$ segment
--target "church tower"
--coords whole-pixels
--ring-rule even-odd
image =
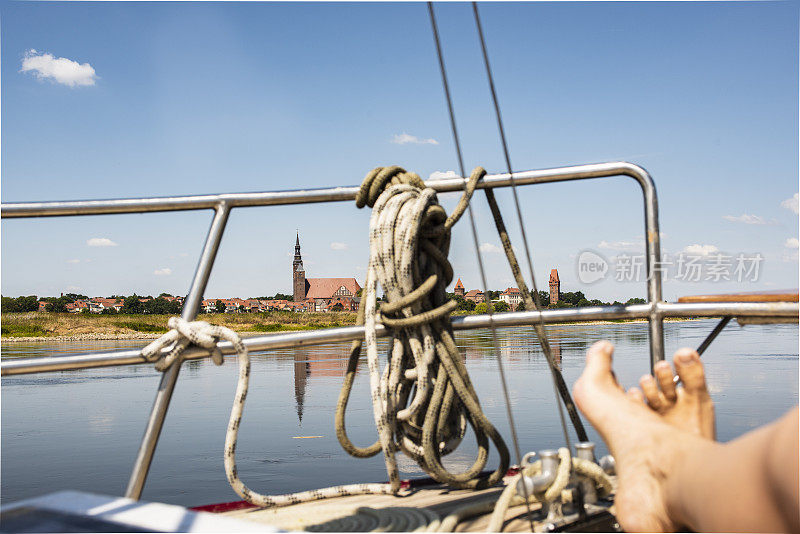
[[[552,305],[556,304],[559,300],[560,294],[560,281],[558,275],[557,269],[552,269],[550,274],[549,283],[549,290],[550,304]]]
[[[305,286],[305,272],[303,266],[300,250],[299,234],[298,232],[296,241],[294,258],[292,267],[293,283],[293,299],[296,303],[305,300],[306,291]]]

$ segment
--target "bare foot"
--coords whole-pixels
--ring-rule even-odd
[[[644,375],[639,382],[644,397],[651,408],[662,416],[663,420],[676,427],[714,441],[715,435],[714,406],[707,389],[703,366],[696,351],[688,348],[681,348],[675,354],[673,360],[676,372],[683,385],[677,387],[673,380],[674,373],[670,365],[665,361],[658,362],[654,367],[655,378],[651,375]]]
[[[625,531],[673,531],[678,528],[667,512],[665,480],[674,462],[679,461],[684,452],[707,441],[683,425],[675,425],[644,404],[642,394],[636,388],[626,394],[616,381],[612,372],[613,346],[606,340],[593,345],[588,351],[585,370],[574,386],[574,398],[579,408],[598,431],[615,457],[618,477],[618,488],[615,501],[617,518]]]

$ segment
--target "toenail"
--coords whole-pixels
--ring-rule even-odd
[[[692,362],[693,358],[693,353],[688,351],[684,352],[682,352],[678,354],[678,358],[681,362],[685,363],[689,363]]]

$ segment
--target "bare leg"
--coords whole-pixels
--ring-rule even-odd
[[[575,385],[574,396],[577,405],[602,436],[616,460],[619,484],[616,498],[617,518],[626,531],[668,531],[686,527],[699,531],[795,531],[799,530],[797,415],[796,409],[778,422],[756,430],[730,443],[720,444],[701,437],[703,424],[687,424],[687,418],[677,417],[683,404],[678,403],[678,394],[669,418],[644,404],[642,395],[636,388],[626,394],[616,382],[611,371],[613,347],[609,342],[598,342],[589,349],[584,372]]]

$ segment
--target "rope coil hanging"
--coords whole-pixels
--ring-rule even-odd
[[[394,166],[376,168],[367,175],[356,198],[357,207],[373,207],[370,223],[370,259],[358,322],[364,324],[373,411],[379,441],[365,448],[356,447],[346,435],[345,414],[362,344],[353,341],[348,367],[336,410],[336,433],[343,448],[354,457],[370,457],[382,450],[392,491],[399,491],[400,483],[395,453],[401,451],[415,461],[435,480],[457,488],[476,489],[492,486],[501,480],[509,465],[509,454],[505,442],[483,412],[460,353],[454,341],[449,316],[457,304],[446,297],[446,289],[454,275],[448,257],[451,229],[464,212],[484,169],[477,167],[467,182],[465,192],[450,217],[438,203],[435,191],[426,187],[419,176]],[[451,473],[440,459],[457,448],[465,436],[468,424],[474,429],[479,452],[471,467],[460,473]],[[378,320],[391,330],[391,337],[386,366],[380,370],[376,333]],[[501,457],[498,467],[488,475],[481,474],[487,462],[490,439]],[[377,307],[377,284],[382,288],[388,300]]]

